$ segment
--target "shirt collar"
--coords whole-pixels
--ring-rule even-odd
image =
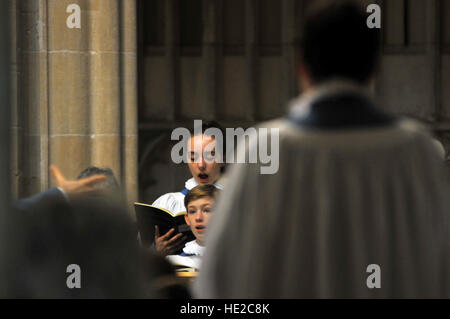
[[[183,252],[187,255],[203,256],[204,251],[205,247],[204,246],[200,246],[195,240],[188,242],[183,249]]]
[[[186,181],[185,184],[185,188],[189,190],[199,185],[195,180],[196,179],[192,177],[192,178]],[[223,190],[225,182],[225,180],[223,176],[221,176],[221,178],[217,181],[214,184],[215,187],[221,190]]]
[[[341,79],[333,79],[314,87],[290,102],[288,109],[289,109],[289,116],[293,118],[304,117],[310,113],[312,104],[316,101],[326,96],[330,96],[343,93],[350,93],[363,96],[370,99],[371,95],[367,89],[358,83],[349,80]]]
[[[185,188],[189,190],[190,190],[196,186],[198,185],[198,184],[193,177],[192,178],[186,181],[185,184]]]

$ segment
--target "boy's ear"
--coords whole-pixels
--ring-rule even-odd
[[[190,226],[190,222],[187,214],[185,214],[184,217],[186,224]]]

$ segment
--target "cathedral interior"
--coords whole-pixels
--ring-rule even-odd
[[[0,0],[0,7],[0,144],[0,248],[9,244],[6,235],[17,230],[9,213],[11,203],[48,190],[57,184],[49,169],[51,165],[57,166],[69,180],[75,180],[80,172],[91,165],[111,168],[121,187],[131,215],[134,220],[133,202],[151,203],[162,194],[181,191],[191,175],[186,164],[175,164],[171,158],[171,149],[176,142],[170,138],[174,128],[191,127],[196,119],[216,121],[226,128],[251,128],[262,122],[283,117],[291,101],[302,94],[299,78],[299,62],[301,29],[308,7],[317,0]],[[398,116],[410,118],[422,123],[430,132],[439,146],[448,171],[450,167],[450,0],[358,0],[365,8],[375,4],[380,10],[381,54],[376,74],[369,87],[377,105],[383,110]],[[0,249],[0,261],[5,261],[4,249]],[[0,262],[0,275],[4,269]],[[15,253],[16,247],[8,248]]]
[[[4,152],[4,180],[12,198],[25,197],[48,188],[53,182],[48,170],[50,164],[58,165],[71,179],[90,164],[112,168],[125,190],[129,201],[151,202],[160,194],[179,189],[189,175],[187,168],[170,161],[170,133],[174,128],[189,126],[194,119],[216,120],[225,127],[250,127],[259,122],[282,116],[289,101],[300,93],[297,66],[299,27],[310,0],[85,0],[14,0],[2,2],[2,40],[3,81],[9,103],[3,103],[4,143],[10,146],[10,152]],[[450,140],[450,0],[379,0],[361,2],[365,4],[376,3],[381,7],[382,54],[378,72],[372,88],[378,104],[393,113],[414,118],[426,124],[445,148],[447,160]],[[79,6],[79,25],[74,27],[69,24],[72,3]]]

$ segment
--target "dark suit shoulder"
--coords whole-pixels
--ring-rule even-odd
[[[34,195],[30,197],[18,200],[13,203],[13,208],[21,212],[32,212],[37,210],[41,208],[42,206],[52,202],[55,203],[65,203],[66,199],[63,192],[56,187],[54,187],[42,192]]]

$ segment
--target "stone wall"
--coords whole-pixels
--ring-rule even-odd
[[[75,178],[81,170],[91,165],[111,167],[124,188],[129,202],[136,199],[137,177],[136,156],[137,148],[137,95],[136,2],[115,0],[15,0],[14,5],[17,30],[17,102],[13,110],[14,117],[13,130],[14,141],[13,156],[13,190],[15,196],[22,197],[44,190],[53,185],[48,168],[50,164],[57,164],[68,178]],[[79,5],[81,23],[80,28],[69,28],[66,21],[74,11],[65,12],[70,4]]]

